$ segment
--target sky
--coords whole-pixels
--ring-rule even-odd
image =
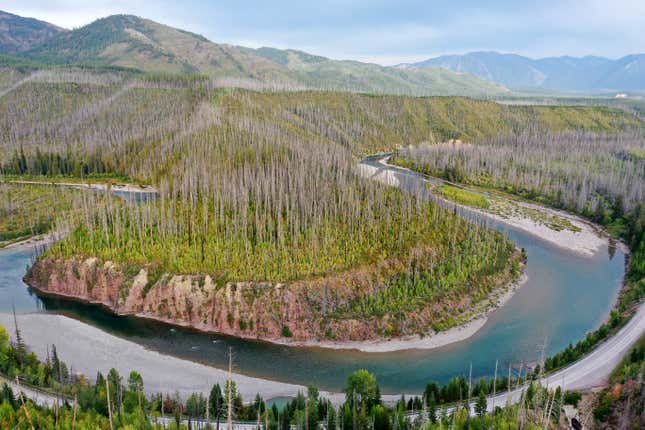
[[[535,58],[565,55],[577,56],[594,55],[616,58],[629,54],[645,52],[645,0],[546,0],[536,1],[514,0],[465,1],[421,0],[324,0],[320,1],[294,0],[186,0],[180,1],[158,0],[3,0],[0,9],[23,16],[38,18],[66,28],[80,27],[98,18],[119,13],[133,14],[203,35],[214,42],[254,47],[266,46],[296,49],[336,59],[351,59],[387,65],[418,61],[441,55],[486,50],[515,53]]]

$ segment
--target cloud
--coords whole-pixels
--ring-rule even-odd
[[[99,18],[114,14],[121,13],[127,10],[132,11],[138,10],[143,14],[146,10],[145,5],[150,3],[144,0],[95,0],[91,2],[76,0],[54,0],[50,1],[36,0],[25,0],[21,1],[11,0],[5,0],[2,8],[15,14],[44,20],[65,28],[76,28],[87,24]]]
[[[493,50],[517,53],[534,57],[566,54],[578,56],[591,54],[615,57],[642,50],[645,37],[645,0],[544,0],[540,2],[520,2],[508,0],[492,0],[485,3],[475,0],[371,0],[304,2],[297,0],[248,0],[244,2],[229,0],[187,0],[181,3],[169,0],[52,0],[4,0],[2,8],[24,16],[32,16],[65,27],[78,27],[100,17],[117,13],[131,13],[202,34],[214,41],[255,47],[266,46],[297,49],[334,58],[374,61],[383,64],[395,64],[447,53],[462,53],[475,50]]]

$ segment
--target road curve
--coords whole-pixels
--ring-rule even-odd
[[[58,399],[60,403],[64,398],[53,394],[26,386],[22,384],[18,385],[15,381],[0,376],[0,385],[4,384],[6,383],[12,390],[17,400],[19,400],[19,393],[21,393],[27,398],[32,400],[37,405],[52,407]]]

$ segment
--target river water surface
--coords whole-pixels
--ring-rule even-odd
[[[483,328],[469,339],[434,350],[418,350],[381,353],[368,353],[310,348],[296,348],[202,333],[129,317],[116,317],[98,307],[79,304],[63,300],[38,297],[21,281],[31,260],[32,250],[24,248],[0,250],[0,312],[10,312],[14,306],[17,313],[46,312],[66,315],[159,352],[221,368],[226,368],[228,346],[234,347],[236,371],[251,376],[305,385],[312,384],[324,390],[340,391],[349,373],[363,367],[375,374],[384,393],[420,392],[430,379],[443,383],[451,377],[460,374],[467,375],[472,362],[473,377],[493,375],[496,359],[503,370],[509,365],[538,360],[546,339],[546,354],[552,354],[579,340],[589,331],[594,329],[607,318],[621,285],[624,273],[625,255],[619,248],[610,253],[607,244],[592,257],[582,256],[547,243],[521,230],[494,221],[491,226],[507,234],[518,246],[526,250],[528,261],[526,269],[528,281],[504,306],[492,314]]]

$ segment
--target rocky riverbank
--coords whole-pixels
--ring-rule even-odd
[[[361,319],[337,315],[357,296],[374,293],[375,288],[383,288],[383,279],[401,270],[401,263],[391,260],[379,265],[359,268],[339,274],[285,284],[264,282],[220,282],[208,275],[155,275],[153,269],[144,267],[135,272],[126,270],[109,261],[103,262],[95,258],[77,258],[65,259],[48,256],[38,260],[25,277],[26,282],[41,293],[103,306],[115,314],[137,316],[204,331],[297,346],[312,346],[359,349],[366,351],[389,351],[403,349],[432,348],[465,339],[481,328],[488,313],[504,303],[510,291],[516,290],[516,274],[510,261],[508,268],[486,282],[499,286],[483,299],[476,302],[467,296],[440,300],[407,312],[404,323],[387,315]],[[431,330],[446,308],[460,310],[454,319],[459,326],[438,333]],[[519,251],[513,255],[512,260],[523,260]]]

